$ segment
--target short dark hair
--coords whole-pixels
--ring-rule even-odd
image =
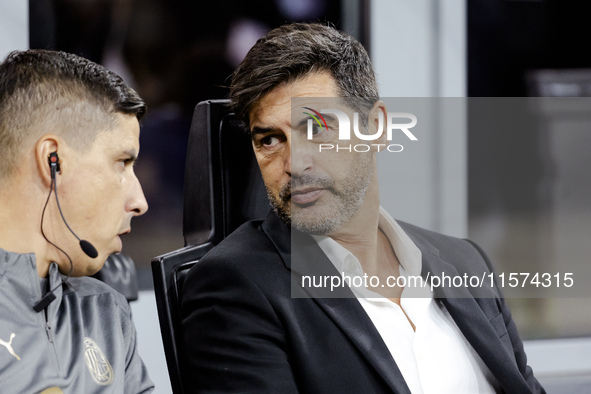
[[[120,76],[91,61],[69,53],[45,50],[12,51],[0,65],[0,142],[0,155],[3,159],[0,165],[1,176],[9,174],[18,161],[18,156],[26,147],[26,142],[47,132],[57,132],[79,149],[89,148],[99,131],[111,130],[116,124],[114,114],[119,113],[136,116],[139,121],[146,112],[146,104],[134,90],[126,84]]]
[[[250,110],[257,101],[280,84],[292,82],[313,72],[329,71],[336,82],[340,95],[347,97],[367,98],[362,105],[368,111],[379,97],[375,76],[369,56],[361,44],[352,37],[331,27],[315,23],[293,23],[276,28],[257,41],[233,75],[230,91],[231,104],[237,116],[247,125]]]

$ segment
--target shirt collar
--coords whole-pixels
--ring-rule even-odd
[[[392,246],[401,265],[408,275],[419,276],[421,275],[422,267],[422,255],[420,250],[402,228],[388,213],[383,207],[380,207],[379,214],[379,227],[384,233]]]
[[[57,263],[53,262],[50,264],[47,276],[44,283],[38,275],[36,263],[36,257],[34,253],[19,253],[7,251],[0,248],[0,279],[5,280],[10,284],[12,296],[17,298],[37,300],[46,293],[44,287],[52,290],[58,300],[51,303],[48,310],[52,315],[56,315],[63,291],[61,284],[63,283],[63,278],[60,272]],[[3,285],[6,285],[6,281]]]
[[[397,222],[390,216],[386,210],[380,207],[379,212],[379,219],[378,226],[386,236],[394,250],[402,268],[404,273],[408,275],[420,276],[422,268],[421,252],[418,248]],[[350,251],[328,236],[324,236],[312,235],[312,236],[340,274],[363,275],[363,270],[358,260]]]

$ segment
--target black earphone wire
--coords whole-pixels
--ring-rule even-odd
[[[78,241],[82,241],[81,240],[74,232],[70,227],[67,222],[62,212],[57,193],[57,185],[55,182],[55,174],[54,175],[54,186],[53,188],[58,208],[60,214],[64,223],[70,232],[75,236]],[[55,168],[51,170],[55,173],[55,172]],[[51,194],[51,189],[50,192]]]
[[[70,263],[70,270],[66,276],[63,280],[63,283],[68,284],[68,279],[71,274],[73,270],[73,262],[69,255],[62,249],[48,239],[44,232],[43,228],[44,216],[52,191],[54,191],[59,211],[63,220],[63,213],[62,213],[57,194],[56,174],[56,170],[55,166],[51,166],[51,181],[50,190],[47,198],[42,212],[41,223],[41,232],[46,241],[57,249],[67,257]],[[57,285],[48,292],[52,292],[57,289],[61,285]],[[71,230],[69,227],[66,222],[66,225],[71,232]]]

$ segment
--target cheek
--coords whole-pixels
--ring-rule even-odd
[[[281,178],[277,175],[275,171],[263,171],[262,169],[261,173],[266,187],[274,191],[278,190],[280,187]]]
[[[272,186],[272,185],[280,183],[282,179],[285,175],[284,168],[282,161],[277,157],[272,159],[268,158],[264,158],[260,159],[257,157],[258,164],[264,181],[267,186]]]
[[[123,183],[120,177],[111,177],[109,178],[98,178],[93,182],[91,187],[87,194],[89,203],[94,207],[93,212],[89,213],[101,221],[107,220],[106,216],[110,215],[114,211],[122,205],[122,197]]]
[[[338,152],[326,152],[326,154],[318,155],[315,157],[316,161],[316,174],[320,176],[326,176],[338,183],[345,181],[351,177],[356,175],[362,169],[361,167],[367,165],[366,161],[362,160],[359,153]]]

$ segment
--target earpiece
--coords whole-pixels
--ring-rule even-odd
[[[52,175],[60,172],[60,168],[59,157],[57,153],[58,152],[51,152],[48,157],[48,162],[52,170],[55,169],[55,173],[53,170]]]

